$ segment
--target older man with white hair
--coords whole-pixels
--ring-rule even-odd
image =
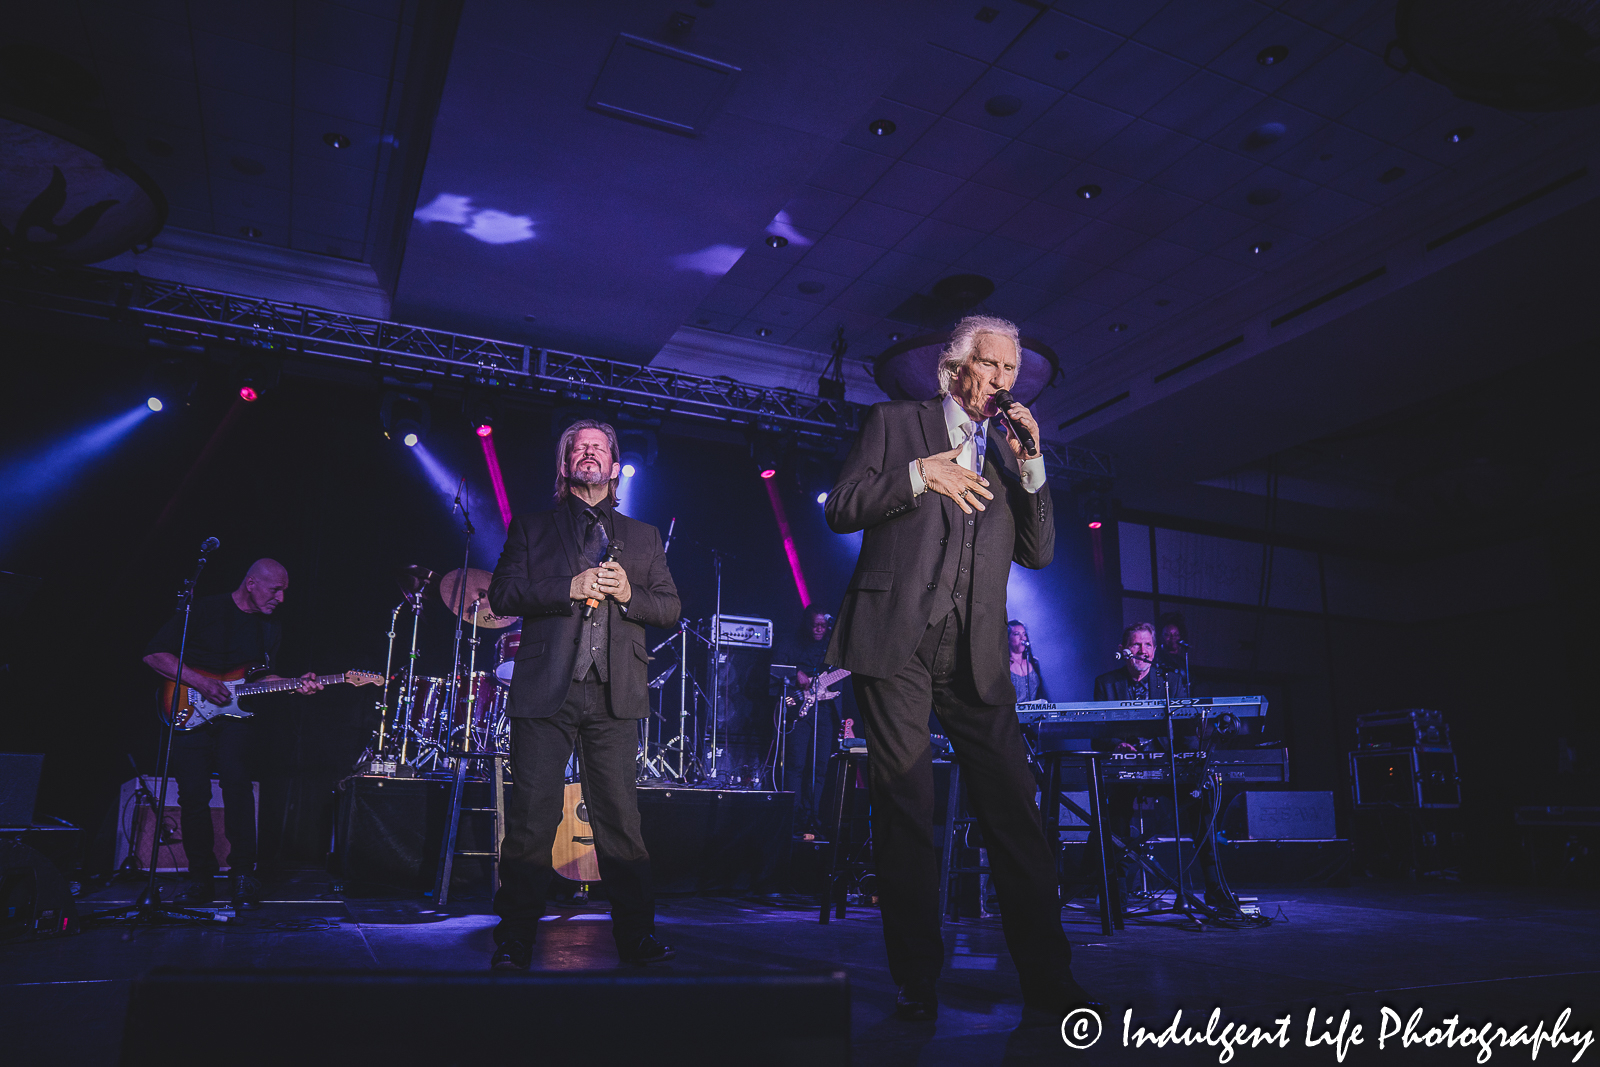
[[[1070,948],[1061,926],[1059,885],[1054,849],[1043,833],[1017,717],[1009,669],[1006,588],[1012,562],[1037,570],[1052,560],[1055,530],[1036,422],[1025,406],[1007,400],[1018,373],[1021,346],[1014,324],[976,315],[959,322],[939,363],[940,397],[874,405],[826,505],[827,519],[837,533],[865,531],[859,561],[846,593],[827,660],[850,670],[870,756],[874,859],[891,974],[899,989],[896,1012],[904,1020],[931,1020],[937,1013],[936,983],[943,963],[936,848],[932,835],[934,796],[927,709],[933,707],[952,745],[987,847],[1009,949],[1020,979],[1025,1006],[1058,1017],[1090,999],[1070,974]]]

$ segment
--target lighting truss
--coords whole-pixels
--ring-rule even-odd
[[[852,440],[867,409],[865,405],[621,361],[373,319],[295,303],[226,293],[136,275],[92,269],[9,264],[0,275],[0,301],[28,308],[98,320],[143,330],[148,341],[183,348],[218,344],[272,352],[285,358],[368,369],[373,373],[490,386],[505,395],[548,404],[591,403],[839,441]],[[1104,452],[1045,442],[1046,466],[1066,474],[1114,477],[1112,457]]]

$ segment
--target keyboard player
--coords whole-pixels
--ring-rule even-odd
[[[1094,679],[1094,701],[1163,700],[1170,696],[1173,701],[1189,697],[1188,681],[1180,671],[1163,671],[1157,661],[1155,627],[1142,621],[1124,629],[1119,656],[1123,665]],[[1232,905],[1217,875],[1215,858],[1208,833],[1196,834],[1199,822],[1208,816],[1214,799],[1208,789],[1186,806],[1181,816],[1184,829],[1199,847],[1198,863],[1203,876],[1207,903],[1218,908]],[[1115,838],[1129,841],[1135,801],[1140,795],[1172,796],[1169,783],[1136,784],[1120,782],[1107,785],[1103,795],[1106,829]],[[1138,727],[1154,736],[1133,736],[1130,722],[1125,736],[1102,738],[1094,742],[1097,749],[1130,753],[1165,753],[1166,747],[1165,726],[1160,720],[1149,720]],[[1129,856],[1114,841],[1107,841],[1107,864],[1111,881],[1113,916],[1120,926],[1126,911],[1126,890]],[[1192,720],[1174,725],[1178,751],[1195,751],[1198,747]],[[1099,844],[1092,829],[1085,857],[1094,857]]]

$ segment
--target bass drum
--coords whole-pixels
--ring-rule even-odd
[[[494,674],[498,682],[506,686],[510,685],[515,665],[515,660],[520,644],[521,632],[519,630],[502,635],[496,643],[497,663]]]

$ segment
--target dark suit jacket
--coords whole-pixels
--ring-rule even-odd
[[[1132,684],[1125,667],[1119,667],[1096,677],[1094,684],[1094,701],[1120,701],[1129,699],[1129,689]],[[1171,695],[1174,700],[1186,698],[1190,695],[1186,681],[1180,670],[1170,673]],[[1153,672],[1149,677],[1150,699],[1162,700],[1166,693],[1166,687],[1160,675]]]
[[[581,605],[569,599],[571,579],[579,572],[579,552],[562,505],[556,510],[520,516],[513,523],[489,589],[489,602],[496,615],[523,617],[523,628],[511,690],[511,717],[542,718],[554,714],[566,699],[575,665],[581,624]],[[610,613],[610,643],[607,660],[612,714],[619,718],[643,718],[649,714],[645,626],[674,627],[679,617],[680,601],[666,562],[658,529],[613,511],[612,539],[624,543],[618,560],[628,575],[633,594],[625,612],[609,598],[601,606]]]
[[[827,660],[870,679],[892,677],[912,658],[935,609],[935,598],[951,595],[937,587],[946,552],[958,552],[967,517],[951,500],[930,490],[914,498],[908,471],[910,461],[951,450],[941,400],[881,403],[873,406],[825,508],[829,526],[839,534],[865,530],[859,561],[846,592]],[[1037,570],[1052,562],[1055,534],[1049,485],[1032,495],[1023,487],[1015,454],[991,422],[983,472],[995,495],[978,521],[968,634],[973,674],[979,696],[987,704],[1004,705],[1016,703],[1008,665],[1006,590],[1012,562]]]

